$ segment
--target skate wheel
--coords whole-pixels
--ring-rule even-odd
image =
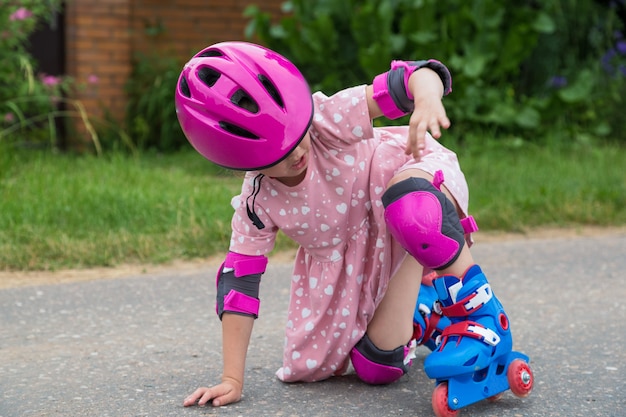
[[[532,371],[529,365],[524,360],[516,359],[511,362],[507,371],[507,377],[512,393],[519,397],[527,397],[532,390],[534,379]]]
[[[496,402],[500,400],[503,397],[504,393],[505,392],[502,392],[487,398],[487,401],[492,402]]]
[[[432,398],[432,406],[436,417],[456,417],[460,414],[458,410],[453,410],[449,407],[448,402],[448,384],[445,382],[436,386],[435,390],[433,391]]]

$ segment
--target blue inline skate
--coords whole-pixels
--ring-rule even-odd
[[[420,290],[414,311],[413,324],[414,331],[413,338],[417,343],[417,345],[423,345],[432,351],[436,349],[441,338],[441,334],[446,327],[450,325],[450,320],[442,315],[439,305],[437,293],[432,282],[437,276],[435,271],[423,275]]]
[[[438,346],[425,360],[424,368],[427,375],[436,380],[436,386],[432,398],[433,409],[437,417],[457,417],[459,409],[484,399],[497,401],[508,388],[518,397],[525,397],[531,392],[534,378],[526,355],[512,350],[512,340],[508,318],[501,304],[493,293],[487,279],[478,265],[474,265],[466,273],[461,282],[453,276],[441,276],[432,282],[439,299],[443,315],[449,319],[451,324],[443,329]]]

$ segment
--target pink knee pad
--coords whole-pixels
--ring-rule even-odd
[[[389,231],[408,253],[424,266],[436,270],[444,269],[452,264],[458,257],[465,243],[464,231],[453,203],[440,191],[434,187],[432,183],[422,178],[409,178],[391,186],[385,193],[382,198],[385,209],[385,218]]]
[[[401,346],[391,351],[384,351],[379,349],[374,345],[366,334],[351,351],[350,356],[353,366],[360,379],[369,384],[378,385],[389,384],[396,381],[408,371],[414,357],[415,344],[414,340],[410,346]]]

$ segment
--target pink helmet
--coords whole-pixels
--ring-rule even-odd
[[[310,125],[313,113],[313,104],[309,86],[300,71],[286,58],[275,52],[255,44],[243,42],[223,42],[211,46],[198,53],[184,66],[176,88],[175,101],[178,120],[186,137],[196,150],[211,162],[227,168],[238,170],[256,170],[270,167],[284,159],[302,140]]]

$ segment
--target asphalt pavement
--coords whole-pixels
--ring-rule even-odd
[[[249,349],[243,401],[221,408],[182,408],[182,399],[198,386],[218,382],[221,370],[220,323],[214,313],[214,271],[212,266],[185,273],[162,273],[113,279],[15,288],[0,290],[0,417],[27,416],[395,416],[432,416],[431,395],[434,386],[421,369],[428,351],[421,347],[411,372],[390,386],[367,386],[352,375],[310,384],[283,384],[273,376],[280,363],[291,265],[271,262],[261,287],[261,317],[257,320]],[[481,402],[462,409],[460,416],[626,417],[626,233],[592,237],[510,240],[498,242],[478,242],[472,250],[510,316],[516,350],[529,354],[536,381],[530,397],[519,399],[509,392],[497,403]]]

